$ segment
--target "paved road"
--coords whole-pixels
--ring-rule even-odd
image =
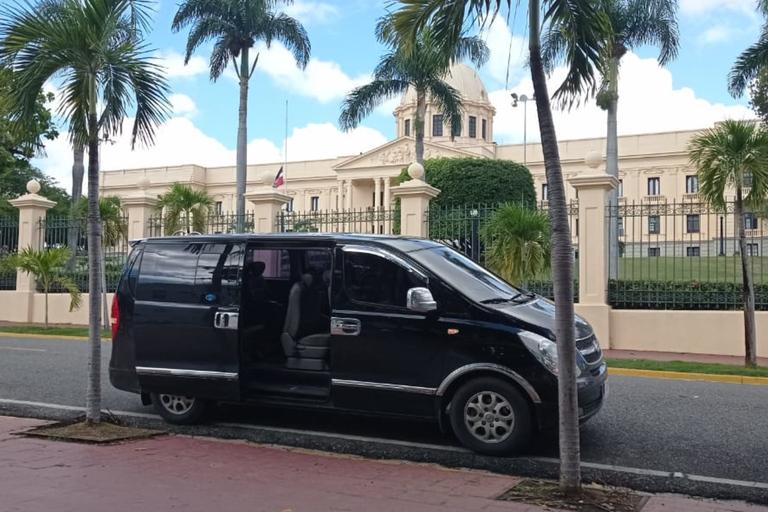
[[[768,483],[768,387],[621,377],[611,377],[611,395],[603,411],[582,430],[582,457],[584,461],[638,468]],[[86,387],[86,342],[69,340],[44,340],[0,337],[0,398],[79,406],[83,405]],[[217,413],[217,420],[338,433],[456,446],[456,440],[449,434],[441,434],[435,425],[301,412],[247,408],[227,408]],[[137,396],[114,390],[105,376],[103,383],[104,407],[113,410],[153,413],[151,408],[141,406]],[[530,456],[557,457],[556,438],[542,437],[530,449]],[[106,370],[111,344],[103,343],[103,369]]]

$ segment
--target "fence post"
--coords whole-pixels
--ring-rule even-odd
[[[44,235],[40,221],[45,218],[47,210],[55,206],[55,202],[39,195],[40,183],[34,179],[27,183],[28,194],[22,196],[9,202],[19,210],[18,250],[30,247],[34,250],[39,250],[44,247],[43,239]],[[19,318],[26,322],[32,322],[34,311],[34,295],[36,291],[36,284],[34,276],[21,272],[17,272],[16,291],[24,295],[23,300],[20,296],[19,304],[24,313],[20,312]]]
[[[602,161],[602,155],[595,150],[587,154],[585,161],[591,170],[569,179],[569,183],[577,190],[580,232],[578,237],[579,255],[579,303],[576,311],[588,320],[593,326],[604,348],[610,348],[610,307],[607,303],[608,265],[608,224],[606,220],[607,193],[618,186],[618,179],[598,169]]]
[[[137,194],[121,198],[121,203],[127,211],[128,221],[128,240],[133,240],[145,238],[150,236],[149,220],[152,216],[159,201],[157,197],[147,193],[150,183],[147,178],[140,178],[136,184],[139,191]]]
[[[426,213],[429,208],[430,201],[439,194],[440,190],[427,184],[422,180],[424,173],[424,167],[417,163],[413,163],[408,167],[408,172],[412,179],[391,189],[392,194],[401,199],[401,234],[406,236],[427,237],[429,233],[426,221]]]
[[[291,197],[275,188],[271,186],[274,176],[269,172],[265,172],[261,178],[261,185],[252,192],[246,194],[245,199],[254,205],[254,233],[271,233],[277,231],[276,225],[278,217],[284,206],[291,201]]]

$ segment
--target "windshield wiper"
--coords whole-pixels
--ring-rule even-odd
[[[515,299],[520,296],[519,295],[514,297],[508,298],[493,298],[480,301],[481,304],[495,304],[506,303],[515,301]]]

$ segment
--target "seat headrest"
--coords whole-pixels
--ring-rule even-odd
[[[313,285],[314,279],[311,273],[306,273],[304,274],[303,274],[301,279],[305,286],[309,287]]]
[[[247,272],[255,274],[256,277],[260,276],[264,273],[266,266],[265,262],[260,261],[256,261],[250,263],[246,265],[246,270]]]

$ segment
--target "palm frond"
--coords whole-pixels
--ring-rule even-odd
[[[307,33],[302,24],[295,19],[283,13],[276,14],[272,13],[267,13],[264,17],[262,22],[264,27],[263,38],[269,48],[273,40],[281,42],[293,55],[298,66],[302,69],[306,68],[309,61],[311,50],[311,44]]]
[[[366,85],[358,87],[348,94],[344,101],[339,121],[341,128],[346,131],[353,129],[378,106],[386,100],[402,93],[406,90],[409,85],[407,81],[394,79],[390,80],[376,80]]]
[[[760,69],[768,66],[768,31],[765,27],[763,32],[757,42],[749,47],[740,54],[728,75],[728,88],[731,95],[735,97],[742,96],[747,86],[757,75]]]
[[[625,0],[626,3],[617,1],[619,8],[617,16],[612,16],[611,20],[614,25],[619,24],[621,30],[616,30],[617,38],[621,38],[624,44],[631,48],[638,46],[651,45],[658,46],[659,50],[658,63],[663,66],[676,58],[680,48],[677,14],[678,7],[677,0]]]
[[[476,36],[470,37],[463,37],[459,39],[452,57],[452,62],[458,62],[467,60],[479,67],[487,63],[490,56],[490,50],[484,41],[480,38]]]
[[[461,95],[459,91],[440,79],[436,79],[429,83],[429,93],[438,110],[448,119],[451,126],[451,138],[460,133],[462,121],[462,110]]]
[[[52,280],[51,284],[59,284],[70,294],[70,302],[69,311],[71,312],[80,309],[82,306],[82,294],[76,283],[70,278],[65,276],[57,275]]]

